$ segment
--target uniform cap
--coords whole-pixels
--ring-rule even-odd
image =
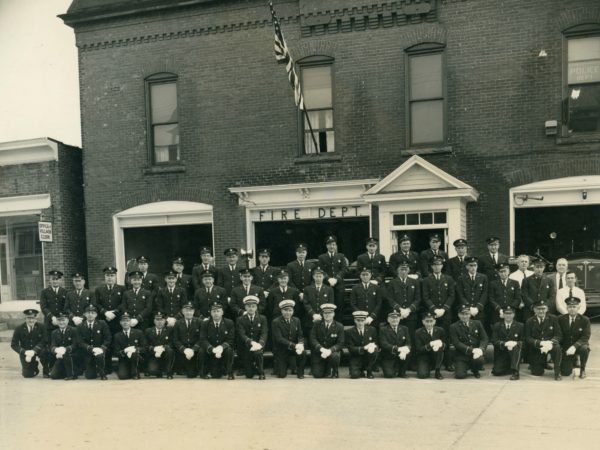
[[[244,305],[251,304],[258,304],[260,300],[259,299],[257,296],[253,295],[247,295],[242,300]]]
[[[441,242],[441,240],[442,240],[440,235],[436,233],[434,233],[429,235],[429,240],[430,242],[434,240]]]
[[[443,264],[445,259],[440,256],[436,255],[430,259],[430,265],[439,264]]]
[[[370,314],[366,311],[354,311],[352,314],[353,318],[357,319],[366,319],[369,315]]]
[[[208,254],[212,255],[212,249],[210,247],[204,246],[200,248],[200,254]]]
[[[549,306],[543,300],[541,301],[535,302],[533,305],[534,308],[541,307]]]
[[[454,241],[453,244],[456,247],[463,246],[467,246],[467,240],[461,238]]]
[[[224,253],[225,256],[229,256],[235,254],[237,255],[238,253],[238,249],[234,248],[229,248],[225,250]]]
[[[371,269],[367,268],[368,267],[364,267],[360,270],[360,274],[367,273],[371,274],[372,273]]]
[[[178,275],[178,273],[173,270],[168,270],[170,271],[165,272],[164,276],[167,277],[177,277]]]
[[[425,312],[422,316],[422,319],[426,319],[430,318],[435,319],[435,314],[432,314],[434,313],[427,311],[429,312]]]
[[[405,234],[401,236],[398,240],[400,243],[405,241],[409,241],[411,240],[409,236],[406,234]]]
[[[35,309],[31,308],[23,310],[23,314],[27,317],[34,317],[38,315],[39,311]]]
[[[546,262],[542,259],[538,258],[533,261],[533,266],[544,267],[546,266]]]
[[[210,306],[210,310],[223,309],[223,305],[221,303],[217,302],[213,302]]]
[[[143,273],[140,271],[132,271],[128,274],[130,278],[143,278]]]
[[[136,258],[136,261],[139,263],[148,263],[149,261],[149,259],[145,256],[140,256]]]
[[[194,306],[192,302],[188,302],[183,305],[182,306],[182,310],[185,309],[194,309]]]
[[[50,270],[48,273],[49,276],[52,276],[60,278],[63,277],[63,273],[61,271],[57,270]]]
[[[258,255],[260,256],[265,255],[270,256],[271,254],[271,253],[270,249],[266,248],[262,248],[258,250]]]
[[[304,243],[300,243],[296,244],[296,251],[307,251],[307,245]]]
[[[172,261],[172,264],[184,264],[184,262],[183,258],[178,256],[179,257],[174,257]]]
[[[278,305],[280,309],[290,308],[294,308],[295,306],[295,301],[290,299],[285,299],[287,300],[282,300]]]
[[[330,303],[325,303],[320,305],[320,310],[323,312],[332,312],[336,310],[337,308],[338,307],[334,304]]]
[[[466,264],[478,263],[478,258],[474,256],[468,256],[467,258],[466,256],[464,260]]]
[[[214,273],[210,270],[203,270],[201,273],[201,278],[206,278],[210,277],[214,278]]]
[[[130,321],[131,320],[131,316],[127,313],[126,312],[122,314],[120,318],[120,322],[126,321]]]
[[[581,303],[581,299],[577,297],[572,296],[565,298],[565,303],[568,305],[577,305]]]
[[[515,308],[510,305],[505,306],[507,307],[502,308],[503,313],[508,313],[506,312],[512,313],[516,313]]]
[[[154,316],[154,319],[166,319],[165,315],[162,312],[158,311],[160,312],[156,312]]]
[[[282,278],[286,276],[290,277],[289,276],[289,274],[286,270],[282,270],[278,273],[277,274],[277,278]]]
[[[91,304],[89,306],[88,304],[84,310],[84,312],[97,312],[97,309],[95,305]]]
[[[496,265],[496,270],[498,271],[505,268],[510,270],[510,265],[507,263],[503,262]]]
[[[366,239],[366,245],[373,244],[378,244],[378,240],[377,239],[373,237],[370,237]]]
[[[252,275],[252,274],[249,268],[241,268],[243,269],[239,269],[240,276],[241,275]]]
[[[388,318],[393,317],[400,317],[400,313],[397,311],[393,310],[389,312],[387,316]]]
[[[467,311],[471,312],[470,311],[470,306],[465,304],[462,304],[458,309],[458,311],[459,313]]]
[[[84,276],[81,272],[76,272],[72,274],[71,278],[75,279],[78,278],[82,278],[83,280]]]
[[[496,242],[500,242],[500,238],[499,237],[491,236],[493,237],[488,237],[486,240],[486,244],[488,244],[488,245]]]
[[[323,269],[320,267],[314,267],[312,271],[313,276],[315,273],[319,273],[323,274],[325,273],[324,269]]]
[[[117,273],[117,269],[113,266],[108,266],[104,268],[103,269],[103,273],[108,274],[115,274]]]

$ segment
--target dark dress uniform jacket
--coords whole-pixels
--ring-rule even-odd
[[[129,331],[129,337],[127,337],[123,331],[117,333],[114,338],[114,353],[120,358],[125,358],[126,356],[124,349],[130,346],[134,346],[139,357],[143,354],[146,347],[146,343],[145,339],[144,332],[138,329],[131,328]]]
[[[528,345],[535,348],[540,348],[540,341],[549,340],[553,342],[553,344],[560,344],[563,338],[558,320],[555,316],[549,315],[547,314],[541,324],[536,316],[532,316],[527,320],[525,328],[525,340]]]
[[[393,276],[397,276],[397,268],[400,263],[407,263],[409,266],[409,272],[412,274],[417,274],[421,275],[419,263],[419,255],[413,251],[409,251],[408,254],[404,254],[402,251],[398,251],[390,256],[389,264],[390,268],[390,271]]]
[[[505,254],[497,253],[496,256],[497,261],[495,264],[489,252],[488,252],[478,257],[478,269],[481,273],[485,274],[488,278],[488,282],[490,283],[494,280],[500,278],[496,270],[496,264],[505,263],[509,263],[508,258]]]
[[[76,328],[68,325],[65,329],[64,333],[59,329],[54,330],[51,335],[50,350],[53,355],[56,349],[60,347],[65,347],[66,351],[72,354],[78,345],[78,334]]]
[[[481,322],[477,320],[470,320],[467,327],[462,321],[457,321],[450,326],[450,341],[454,346],[458,354],[467,355],[471,355],[473,348],[480,348],[485,353],[488,343],[488,337]]]
[[[577,314],[573,326],[570,325],[570,316],[567,314],[559,317],[558,320],[562,336],[562,340],[561,345],[564,350],[568,349],[571,345],[577,349],[584,345],[589,345],[589,341],[591,334],[591,326],[589,318],[580,314]]]
[[[239,271],[241,267],[237,263],[232,270],[229,265],[222,267],[219,271],[218,284],[225,289],[227,295],[231,295],[232,288],[241,284],[240,274]]]
[[[174,333],[173,328],[165,327],[160,330],[160,334],[157,334],[157,328],[153,326],[146,329],[145,334],[146,343],[148,347],[148,352],[153,354],[155,346],[165,346],[165,348],[172,348],[174,344]]]
[[[183,288],[174,286],[172,294],[167,286],[158,289],[155,297],[154,308],[155,312],[160,311],[168,317],[175,317],[177,318],[182,317],[181,310],[183,304],[187,303],[187,293]]]
[[[383,359],[393,359],[398,357],[398,348],[405,346],[412,347],[408,328],[403,325],[399,325],[396,332],[389,323],[382,326],[379,331],[379,341],[381,346]]]
[[[429,354],[433,352],[433,350],[430,344],[431,342],[439,339],[446,345],[446,335],[445,331],[442,327],[434,326],[432,332],[431,336],[424,327],[420,328],[415,331],[415,343],[414,345],[416,354]]]
[[[34,350],[38,357],[46,350],[47,344],[47,334],[46,329],[43,325],[36,322],[33,326],[32,332],[30,334],[26,323],[19,325],[14,331],[11,343],[11,348],[17,353],[22,354],[27,350]]]
[[[466,265],[464,259],[466,257],[462,257],[462,262],[458,256],[456,256],[449,259],[446,264],[446,274],[450,275],[457,283],[460,276],[467,273]]]
[[[362,337],[358,332],[358,328],[355,326],[345,332],[345,344],[351,355],[355,356],[369,354],[364,348],[365,345],[373,343],[379,346],[376,327],[365,325]]]
[[[200,351],[201,345],[201,331],[202,321],[195,317],[191,319],[191,322],[189,328],[186,321],[183,317],[177,321],[173,328],[173,332],[174,346],[179,352],[183,352],[186,348],[190,348],[196,352]]]
[[[221,304],[226,312],[228,308],[228,297],[225,289],[220,286],[215,285],[210,289],[210,293],[205,287],[198,288],[194,297],[194,305],[196,309],[195,315],[203,319],[206,318],[210,318],[210,308],[212,304],[217,303]]]
[[[104,316],[107,311],[115,311],[117,317],[122,303],[124,293],[126,290],[124,286],[120,285],[114,285],[110,291],[107,285],[96,287],[95,292],[95,299],[100,315]],[[118,322],[118,318],[114,319]]]
[[[421,252],[419,256],[420,260],[420,265],[421,275],[425,276],[431,273],[430,262],[434,255],[433,250],[428,249]],[[438,249],[436,256],[441,257],[444,261],[444,265],[448,259],[448,255],[443,251]],[[444,272],[446,272],[446,267],[443,268]]]
[[[264,347],[268,336],[268,323],[266,317],[259,314],[255,314],[252,322],[251,323],[249,315],[245,315],[238,318],[236,324],[238,340],[247,348],[250,348],[251,341],[257,342]]]
[[[357,259],[357,270],[359,274],[364,267],[370,270],[374,278],[381,283],[384,279],[388,270],[385,258],[384,256],[378,253],[375,253],[372,258],[368,252],[360,254]]]
[[[285,352],[289,350],[294,350],[297,343],[304,343],[304,337],[301,325],[300,319],[293,317],[290,320],[289,326],[281,315],[272,321],[272,326],[273,348],[274,353]]]
[[[518,282],[509,278],[506,283],[506,287],[499,279],[491,282],[490,287],[490,303],[494,310],[497,311],[504,308],[509,305],[515,309],[518,309],[521,302],[521,290]]]
[[[315,267],[313,263],[304,261],[302,268],[297,260],[293,261],[288,263],[286,267],[287,270],[290,275],[290,286],[297,288],[301,293],[308,286],[312,283],[312,271]],[[322,266],[323,270],[326,269]]]
[[[121,306],[121,312],[127,312],[132,317],[137,319],[142,325],[151,314],[152,308],[152,303],[151,292],[140,288],[136,296],[133,289],[127,290],[123,296],[123,302]]]
[[[277,280],[276,277],[278,270],[271,266],[266,266],[264,269],[259,265],[250,270],[253,276],[253,283],[263,289],[263,291],[267,291],[273,287]]]
[[[222,345],[224,349],[231,348],[232,350],[235,342],[235,326],[233,321],[224,317],[220,323],[218,329],[215,325],[215,322],[211,319],[203,321],[201,329],[200,340],[202,349],[206,352],[211,353],[213,348],[217,346]]]
[[[555,303],[556,293],[555,283],[553,278],[542,275],[541,277],[534,274],[524,279],[522,283],[522,298],[526,309],[531,310],[534,304],[542,301],[552,309]]]
[[[155,274],[148,272],[142,279],[142,283],[141,288],[150,291],[154,296],[158,290],[161,284],[159,277]]]
[[[409,308],[412,315],[419,311],[421,304],[421,296],[420,281],[407,277],[405,281],[403,281],[399,278],[395,278],[388,283],[387,288],[387,297],[390,308],[397,311],[401,308]]]
[[[330,286],[323,284],[318,291],[316,287],[313,283],[312,285],[305,287],[303,302],[308,317],[306,318],[312,320],[312,314],[321,314],[320,305],[333,302],[334,294],[333,290]]]
[[[488,302],[488,291],[489,289],[487,276],[479,273],[474,274],[476,279],[472,280],[470,274],[466,273],[460,276],[456,284],[456,288],[458,299],[457,299],[459,306],[466,305],[470,307],[477,307],[482,314]]]
[[[328,278],[338,278],[338,284],[336,284],[336,288],[341,289],[344,283],[344,278],[348,269],[346,258],[342,253],[335,253],[331,258],[329,253],[324,253],[318,256],[319,265],[325,272]]]
[[[112,337],[108,325],[102,320],[95,320],[91,330],[90,329],[87,321],[83,321],[81,324],[77,326],[77,332],[79,336],[79,344],[86,352],[91,352],[94,347],[100,347],[106,352],[111,344]]]
[[[266,308],[266,300],[264,294],[264,290],[260,287],[252,284],[247,288],[242,285],[237,286],[233,288],[230,294],[231,298],[230,307],[236,317],[241,315],[246,311],[242,300],[248,295],[253,295],[259,298],[258,311],[261,314],[265,312]]]
[[[422,280],[422,298],[426,308],[431,311],[435,309],[442,308],[448,311],[451,309],[455,299],[455,281],[449,276],[441,273],[440,280],[437,280],[433,274]]]
[[[76,290],[69,291],[66,296],[66,303],[65,310],[69,317],[73,318],[74,316],[83,317],[85,308],[89,305],[93,305],[96,306],[94,297],[88,289],[82,289],[80,295],[78,295]]]
[[[320,322],[315,323],[311,331],[311,345],[314,351],[319,352],[320,348],[323,347],[332,351],[333,352],[339,352],[343,349],[345,340],[344,331],[344,326],[335,320],[330,324],[329,329],[326,328],[324,320],[318,321]]]
[[[367,311],[372,318],[376,320],[379,315],[382,304],[382,301],[384,297],[384,293],[381,287],[372,283],[368,283],[366,290],[364,284],[361,282],[353,287],[350,296],[352,311]]]
[[[522,343],[524,339],[524,324],[516,321],[513,321],[509,330],[506,329],[506,323],[502,320],[492,325],[492,335],[491,339],[494,346],[504,348],[504,344],[508,341],[515,341],[518,343]]]
[[[218,269],[214,265],[210,264],[206,265],[206,266],[201,263],[194,266],[192,272],[192,283],[194,290],[194,292],[198,289],[203,287],[202,278],[201,274],[206,270],[210,271],[213,275],[214,282],[216,283],[218,279]]]
[[[176,286],[181,288],[185,291],[186,295],[188,298],[192,298],[194,293],[194,288],[192,283],[192,279],[191,275],[185,274],[181,274],[181,276],[176,278]]]
[[[281,301],[290,299],[295,301],[294,312],[294,316],[302,316],[304,312],[302,303],[300,300],[300,291],[296,288],[288,286],[284,294],[279,286],[271,289],[267,298],[267,303],[273,318],[282,314],[278,305]]]
[[[65,311],[67,290],[59,286],[58,293],[56,293],[50,286],[42,290],[40,300],[40,307],[45,318],[44,320],[46,324],[51,324],[51,319],[60,313]]]

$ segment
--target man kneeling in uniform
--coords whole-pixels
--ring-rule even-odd
[[[475,378],[481,378],[480,372],[483,368],[484,364],[484,353],[487,347],[488,341],[488,337],[480,321],[471,319],[471,313],[469,305],[462,305],[459,310],[459,320],[450,326],[450,340],[456,351],[454,356],[455,374],[455,379],[463,379],[467,377],[467,370],[471,370]]]
[[[260,380],[265,380],[264,367],[264,348],[268,335],[268,326],[266,317],[257,313],[259,301],[259,297],[254,295],[248,295],[242,299],[246,314],[237,318],[237,333],[239,345],[238,349],[243,361],[244,371],[246,378],[253,378],[256,371]]]
[[[554,374],[557,381],[562,379],[560,372],[561,360],[562,353],[560,343],[562,339],[562,335],[558,321],[555,316],[547,314],[548,308],[545,302],[541,301],[534,305],[534,316],[528,319],[525,328],[525,341],[529,349],[528,356],[532,375],[537,376],[543,376],[547,361],[547,355],[550,354],[554,365]]]
[[[519,367],[522,349],[524,332],[524,325],[514,320],[516,311],[514,307],[510,305],[506,305],[502,310],[503,320],[497,322],[492,325],[492,341],[494,348],[494,357],[492,373],[495,376],[502,376],[511,373],[510,380],[517,380],[520,378]]]
[[[406,378],[408,356],[411,351],[411,344],[410,335],[408,327],[400,324],[400,313],[396,311],[390,311],[387,319],[388,323],[380,328],[380,342],[382,350],[382,364],[383,374],[385,378],[393,378],[397,376],[401,378]]]
[[[148,359],[146,368],[146,372],[150,375],[161,379],[165,372],[168,380],[173,378],[173,367],[175,356],[173,349],[173,327],[165,327],[166,317],[161,312],[157,312],[154,316],[154,322],[155,326],[146,329],[145,335],[148,346]]]
[[[25,323],[16,328],[13,335],[11,343],[11,348],[19,354],[23,377],[28,378],[35,377],[39,372],[38,358],[42,363],[45,378],[49,378],[46,348],[47,331],[44,325],[37,323],[37,316],[39,311],[32,309],[27,309],[23,311],[25,318]]]
[[[341,356],[341,352],[344,345],[344,328],[342,324],[334,320],[334,316],[336,308],[336,304],[326,303],[321,305],[321,309],[323,320],[314,323],[311,333],[311,343],[312,347],[311,358],[311,369],[314,378],[322,378],[326,376],[333,378],[339,378],[338,372]]]
[[[295,304],[294,300],[289,299],[279,302],[279,307],[281,311],[281,316],[275,318],[272,322],[274,368],[277,378],[286,378],[288,367],[296,367],[296,374],[299,379],[303,379],[306,356],[304,344],[304,337],[301,325],[300,319],[293,316]]]
[[[369,312],[359,310],[352,313],[355,322],[355,326],[345,333],[345,339],[350,355],[349,366],[350,378],[355,379],[360,378],[365,376],[365,369],[367,378],[373,379],[373,365],[375,364],[380,349],[377,344],[377,332],[376,328],[366,324],[367,317],[369,317]]]
[[[221,378],[224,364],[229,380],[234,380],[233,367],[235,335],[235,327],[233,321],[223,317],[223,306],[218,303],[212,303],[210,311],[211,318],[202,322],[200,333],[200,338],[201,348],[199,354],[200,369],[202,378],[208,378],[206,366],[207,361],[210,365],[210,373],[212,378]]]
[[[567,313],[558,319],[563,338],[561,345],[563,350],[561,366],[561,376],[571,376],[576,358],[578,355],[580,359],[580,373],[579,377],[583,379],[587,377],[585,371],[590,349],[589,346],[589,341],[591,334],[591,327],[589,318],[579,314],[581,300],[577,297],[568,297],[565,301],[567,309]]]
[[[110,373],[110,367],[112,364],[111,352],[108,351],[112,340],[110,329],[106,322],[102,320],[96,320],[97,316],[97,308],[93,305],[88,305],[84,311],[85,321],[80,324],[77,328],[79,349],[79,356],[76,360],[83,361],[83,372],[86,379],[95,379],[99,376],[101,380],[106,380],[106,368]],[[83,353],[83,358],[80,357]]]
[[[78,378],[74,374],[73,353],[77,346],[77,335],[74,327],[68,325],[69,317],[66,313],[60,313],[57,315],[58,325],[58,329],[54,330],[51,334],[50,353],[49,357],[50,361],[50,378],[55,379],[73,380]]]
[[[444,352],[448,351],[446,347],[446,333],[442,327],[435,326],[436,320],[435,314],[431,312],[426,312],[423,316],[422,321],[423,327],[415,331],[415,347],[417,363],[417,378],[422,379],[429,378],[432,368],[435,369],[435,378],[441,380],[444,378],[441,373],[441,366],[444,359]]]
[[[124,313],[119,320],[123,331],[116,334],[114,340],[114,352],[118,357],[118,369],[117,374],[119,379],[140,379],[139,368],[142,363],[142,355],[143,351],[146,346],[143,331],[131,327],[131,318],[128,313]]]

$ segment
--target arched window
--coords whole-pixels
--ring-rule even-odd
[[[148,140],[149,159],[153,165],[176,163],[181,160],[179,141],[180,133],[178,119],[177,75],[170,73],[157,73],[146,78],[147,119],[148,127]]]

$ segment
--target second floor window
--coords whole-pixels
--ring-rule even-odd
[[[588,36],[586,37],[575,37],[568,39],[568,122],[569,132],[600,132],[600,36]]]
[[[310,66],[302,67],[302,87],[306,110],[309,121],[303,113],[302,115],[303,127],[303,144],[304,154],[313,154],[331,152],[335,151],[335,139],[333,117],[332,84],[332,67],[329,63],[328,65]],[[309,120],[312,127],[312,136],[310,131]]]
[[[177,85],[175,76],[165,74],[148,78],[149,116],[149,133],[151,158],[154,164],[160,164],[176,162],[180,160],[179,133],[177,102]]]

